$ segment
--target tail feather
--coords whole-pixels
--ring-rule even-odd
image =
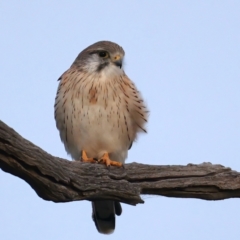
[[[101,233],[105,234],[109,234],[113,232],[115,228],[115,214],[119,216],[122,212],[121,206],[119,202],[116,202],[108,200],[103,200],[105,201],[96,201],[92,202],[93,213],[92,216],[93,220],[95,223],[97,230]]]
[[[115,214],[118,216],[120,216],[122,212],[122,208],[120,202],[114,202],[115,210]]]

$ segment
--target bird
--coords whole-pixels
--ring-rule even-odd
[[[59,131],[61,140],[65,147],[66,152],[71,155],[72,159],[90,163],[101,163],[107,166],[122,167],[127,157],[128,151],[140,132],[146,132],[146,124],[148,120],[149,112],[140,92],[139,92],[134,83],[126,74],[123,68],[123,64],[125,53],[122,47],[116,43],[109,41],[99,41],[89,46],[81,51],[68,70],[63,73],[59,79],[59,84],[55,100],[54,113],[57,128]],[[92,201],[92,218],[99,233],[105,234],[109,234],[113,232],[115,228],[115,215],[121,215],[122,209],[119,202],[110,200]]]

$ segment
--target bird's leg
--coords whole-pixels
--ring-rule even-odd
[[[110,159],[108,153],[106,153],[97,161],[100,163],[102,163],[106,165],[107,166],[112,166],[110,165],[115,166],[122,167],[122,163],[114,161]]]
[[[97,163],[95,162],[97,161],[92,158],[88,158],[86,153],[83,149],[82,152],[81,161],[84,162]]]

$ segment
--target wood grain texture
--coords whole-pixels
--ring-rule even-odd
[[[136,163],[126,164],[124,168],[109,167],[99,164],[83,163],[79,161],[70,161],[53,156],[49,154],[21,136],[1,121],[0,122],[0,168],[4,171],[25,180],[35,191],[41,198],[55,202],[66,202],[82,200],[100,200],[104,199],[115,200],[133,205],[143,202],[139,194],[161,195],[161,196],[185,198],[195,198],[209,200],[217,200],[240,197],[240,173],[220,165],[213,165],[210,163],[205,163],[197,165],[189,164],[186,166],[159,166],[140,164]]]

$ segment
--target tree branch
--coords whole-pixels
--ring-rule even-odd
[[[126,164],[124,168],[120,168],[112,167],[108,170],[105,165],[97,164],[83,163],[79,161],[70,161],[52,156],[22,137],[0,120],[0,168],[4,171],[16,176],[24,180],[35,190],[39,197],[56,202],[65,202],[81,200],[97,200],[109,199],[118,201],[133,205],[143,202],[139,194],[161,195],[169,197],[192,198],[196,198],[208,200],[217,200],[238,197],[240,197],[240,173],[219,165],[213,165],[210,163],[205,163],[198,165],[189,164],[186,166],[157,166],[134,163]]]

